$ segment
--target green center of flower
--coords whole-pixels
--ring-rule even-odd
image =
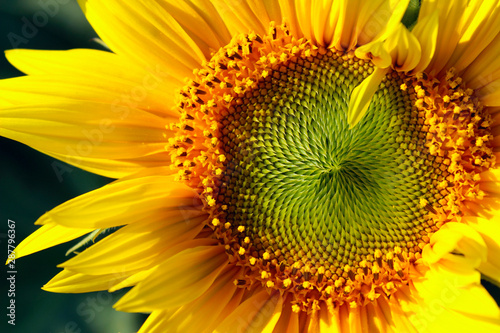
[[[234,101],[229,114],[224,118],[221,139],[226,158],[223,181],[219,187],[218,203],[227,205],[228,209],[220,215],[220,219],[245,228],[239,235],[241,246],[246,236],[251,238],[256,251],[272,253],[281,263],[308,262],[314,265],[352,265],[378,249],[384,252],[397,246],[410,249],[418,245],[424,229],[430,225],[424,216],[428,212],[420,204],[421,198],[433,205],[439,197],[438,190],[430,186],[433,178],[437,178],[442,172],[433,166],[435,158],[427,153],[422,141],[425,136],[417,122],[418,113],[412,109],[410,93],[401,90],[402,81],[397,74],[385,80],[373,99],[368,113],[356,127],[350,129],[346,119],[348,101],[352,91],[366,76],[371,69],[365,62],[352,58],[318,54],[315,58],[295,59],[274,70],[253,89]]]

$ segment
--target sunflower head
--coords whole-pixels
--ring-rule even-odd
[[[84,167],[124,177],[102,189],[103,203],[84,195],[40,218],[44,226],[20,247],[20,256],[54,244],[54,240],[33,247],[33,238],[60,233],[68,241],[95,229],[127,225],[64,264],[65,270],[46,287],[59,290],[78,284],[97,289],[110,280],[111,269],[121,268],[122,274],[108,289],[135,287],[115,305],[120,310],[154,312],[141,331],[202,331],[231,332],[243,325],[246,331],[374,332],[383,331],[423,331],[440,327],[442,321],[425,322],[426,305],[439,296],[448,281],[465,293],[480,293],[489,317],[483,325],[498,328],[500,313],[479,284],[479,271],[498,280],[500,263],[486,254],[500,250],[500,239],[485,235],[496,226],[497,188],[497,93],[476,77],[486,69],[500,74],[500,64],[477,64],[477,58],[491,59],[499,46],[498,29],[490,28],[500,12],[498,5],[451,2],[456,6],[424,1],[412,32],[400,23],[408,3],[382,1],[357,3],[359,11],[345,2],[303,3],[246,1],[240,2],[159,3],[137,5],[147,28],[140,30],[157,43],[152,31],[160,30],[167,46],[139,51],[147,60],[118,43],[119,36],[104,30],[103,37],[123,63],[147,72],[152,69],[146,60],[159,61],[171,71],[172,80],[161,88],[168,92],[169,109],[153,98],[115,123],[121,128],[135,120],[141,139],[131,152],[120,152],[112,162],[99,162],[111,149],[96,150],[96,155],[79,160]],[[71,222],[70,213],[78,204],[99,213],[104,204],[122,199],[121,190],[128,194],[124,203],[114,204],[128,222],[115,216],[95,217],[96,221]],[[467,326],[480,322],[466,316],[474,311],[456,300],[441,306]],[[86,13],[104,27],[102,17],[115,16],[107,6],[88,0]],[[153,250],[127,248],[128,237],[151,241]],[[442,24],[448,13],[457,22],[457,31]],[[201,313],[207,327],[184,320]],[[120,145],[126,130],[110,139],[111,144]],[[62,154],[56,144],[48,152],[57,158]],[[487,42],[477,44],[472,37],[487,36]],[[155,11],[163,12],[169,19],[162,23]],[[115,5],[124,16],[128,5]],[[485,56],[470,50],[482,46]],[[243,316],[250,316],[244,324],[237,322]],[[110,258],[96,260],[106,253]],[[118,26],[120,18],[110,20]]]

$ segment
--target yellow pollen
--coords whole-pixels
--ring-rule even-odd
[[[207,199],[207,202],[209,206],[214,206],[216,203],[215,199],[210,195],[208,195],[206,199]]]

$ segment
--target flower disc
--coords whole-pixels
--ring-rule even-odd
[[[246,267],[246,273],[235,282],[243,287],[257,283],[294,294],[295,311],[304,310],[322,300],[337,304],[348,302],[352,305],[373,301],[380,293],[390,294],[400,285],[407,283],[410,265],[420,257],[421,250],[430,237],[445,221],[447,212],[459,209],[458,193],[462,193],[466,182],[452,183],[460,173],[472,182],[477,169],[461,167],[464,151],[450,145],[443,128],[456,134],[456,126],[466,126],[475,133],[465,134],[462,144],[481,131],[482,118],[476,119],[472,114],[429,119],[429,108],[441,103],[443,113],[456,111],[456,106],[471,102],[466,90],[452,102],[444,97],[453,86],[447,81],[440,91],[437,84],[425,78],[411,79],[394,71],[388,72],[373,97],[367,113],[353,129],[347,122],[348,106],[353,90],[373,72],[373,64],[349,54],[311,46],[308,42],[290,37],[286,27],[272,27],[268,36],[244,35],[234,38],[232,43],[218,52],[183,90],[179,107],[182,114],[176,139],[171,141],[173,163],[180,168],[179,178],[198,190],[211,217],[208,226],[235,264]],[[491,155],[481,149],[475,155],[486,161]]]

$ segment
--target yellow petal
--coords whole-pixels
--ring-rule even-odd
[[[433,12],[437,10],[439,14],[438,32],[435,55],[428,66],[425,70],[428,74],[434,75],[439,73],[451,56],[459,40],[468,14],[467,7],[467,0],[458,0],[454,1],[423,1],[421,7],[419,17],[427,17],[431,16]]]
[[[317,45],[322,45],[326,47],[332,46],[337,25],[338,25],[342,15],[342,9],[344,5],[341,1],[337,1],[329,0],[325,1],[319,0],[310,0],[306,1],[300,0],[296,0],[292,5],[292,1],[288,1],[285,6],[285,1],[281,1],[282,5],[286,8],[285,12],[290,11],[289,7],[293,6],[297,20],[298,32],[295,33],[299,36],[303,36]],[[336,33],[341,35],[341,30]]]
[[[335,37],[333,43],[338,49],[351,50],[357,46],[366,44],[376,39],[381,41],[386,39],[395,29],[399,29],[398,24],[401,20],[408,5],[409,1],[357,1],[355,2],[347,0],[342,2],[341,10],[335,31]]]
[[[436,10],[429,15],[429,16],[419,19],[413,30],[412,29],[412,34],[416,37],[421,47],[421,57],[418,63],[412,71],[414,73],[423,72],[427,67],[433,58],[436,48],[438,32],[439,22],[439,14],[437,10]]]
[[[59,225],[49,222],[38,229],[22,241],[14,250],[15,256],[16,257],[7,259],[7,263],[14,259],[16,259],[66,242],[70,241],[95,230],[91,228],[83,228],[77,229]]]
[[[478,268],[479,271],[498,284],[500,284],[500,235],[498,231],[500,227],[499,217],[492,220],[476,217],[465,217],[462,221],[471,227],[481,235],[487,247],[487,258]]]
[[[207,216],[200,210],[190,212],[185,210],[181,212],[159,212],[154,216],[145,216],[145,220],[128,225],[108,236],[59,266],[74,271],[86,274],[106,274],[118,271],[128,271],[148,267],[157,262],[159,256],[174,245],[194,238],[200,231]]]
[[[461,75],[464,81],[467,82],[467,86],[473,89],[478,89],[483,88],[480,97],[486,94],[498,91],[500,76],[500,63],[498,60],[498,54],[500,54],[500,36],[497,36],[488,46],[484,51],[480,53],[476,59],[466,68],[465,72]]]
[[[289,300],[285,300],[283,308],[279,316],[279,320],[277,322],[269,324],[265,327],[269,329],[263,332],[269,333],[276,332],[299,332],[299,326],[298,313],[292,311],[292,307]]]
[[[420,44],[416,37],[405,28],[401,22],[398,29],[393,34],[389,36],[385,44],[385,46],[391,56],[392,62],[392,66],[395,70],[408,72],[414,69],[421,60],[421,56],[422,52]]]
[[[486,245],[482,237],[469,226],[462,223],[449,222],[442,226],[437,232],[432,235],[430,242],[424,249],[422,253],[422,257],[423,261],[433,265],[437,264],[457,272],[463,272],[470,270],[471,272],[487,259],[487,250]]]
[[[116,181],[96,190],[87,193],[64,203],[45,214],[38,220],[36,224],[45,224],[54,223],[66,227],[91,229],[106,228],[127,224],[142,220],[146,216],[153,215],[163,212],[174,212],[182,215],[185,210],[189,211],[191,207],[198,207],[199,201],[196,194],[184,184],[173,181],[173,176],[160,175],[161,170],[146,170],[150,175],[135,178],[131,177]]]
[[[90,172],[112,178],[121,178],[138,172],[144,169],[159,168],[165,166],[170,159],[170,155],[167,151],[159,153],[130,159],[112,159],[92,158],[80,156],[70,156],[62,154],[50,153],[45,152],[45,154],[70,164],[72,164]],[[67,171],[67,167],[63,164],[55,161],[52,165],[55,173],[62,179]]]
[[[158,64],[174,77],[181,80],[186,77],[191,77],[193,68],[199,67],[206,58],[204,54],[188,34],[169,12],[158,2],[128,2],[113,0],[104,2],[96,0],[79,0],[80,5],[90,23],[104,42],[117,54],[125,57],[147,70]]]
[[[54,104],[68,99],[82,101],[90,101],[110,104],[110,107],[123,106],[131,108],[138,108],[148,112],[167,117],[178,117],[178,113],[173,111],[175,92],[182,86],[183,82],[173,79],[165,69],[156,64],[151,72],[143,70],[129,62],[125,58],[109,52],[77,49],[64,51],[16,50],[7,51],[6,55],[10,62],[30,76],[10,79],[0,81],[0,106],[4,107],[31,104]]]
[[[465,285],[458,274],[443,274],[434,270],[428,270],[422,278],[414,279],[413,283],[416,289],[415,299],[405,302],[404,307],[407,311],[412,322],[419,332],[441,332],[446,331],[469,332],[473,331],[496,332],[500,330],[500,311],[496,303],[486,290],[481,286],[479,276]]]
[[[388,71],[388,69],[375,68],[372,74],[369,76],[354,89],[351,95],[347,117],[348,122],[351,128],[355,126],[364,116],[368,110],[371,100],[373,96],[377,90],[380,83],[385,76]]]
[[[459,73],[469,66],[484,49],[497,37],[500,32],[500,26],[498,23],[500,19],[500,4],[497,0],[478,1],[476,12],[472,15],[469,23],[463,32],[459,41],[450,59],[447,64],[447,68],[454,67]]]
[[[254,32],[258,34],[263,34],[267,33],[270,20],[275,20],[277,24],[281,24],[281,16],[276,16],[279,11],[278,0],[272,0],[264,2],[260,1],[241,1],[237,2],[229,0],[216,0],[212,2],[233,36],[240,33],[247,33]]]
[[[365,45],[361,46],[355,50],[355,54],[358,58],[363,59],[370,59],[375,66],[379,68],[387,68],[391,65],[392,61],[391,56],[387,50],[383,41],[375,40]]]
[[[120,273],[116,272],[111,274],[99,275],[89,275],[73,272],[65,269],[54,277],[46,284],[41,288],[44,290],[57,293],[84,293],[103,290],[107,290],[111,286],[123,280],[128,276],[124,273]]]
[[[138,333],[161,333],[166,332],[163,325],[167,324],[167,319],[169,316],[170,311],[161,311],[157,310],[152,312],[144,323],[141,327]]]
[[[170,258],[161,264],[143,281],[138,284],[133,288],[121,299],[114,306],[121,311],[146,312],[154,310],[171,308],[180,306],[190,302],[202,295],[213,283],[222,270],[227,264],[227,255],[222,246],[202,246],[183,251]]]
[[[215,280],[213,284],[204,294],[194,301],[185,305],[166,318],[162,327],[164,332],[212,332],[215,327],[218,323],[218,317],[226,306],[228,305],[232,298],[239,288],[233,282],[240,273],[240,269],[235,267],[225,269],[223,273]]]
[[[100,174],[106,175],[109,160],[155,159],[154,154],[164,154],[166,137],[172,136],[171,131],[165,128],[170,121],[139,109],[116,105],[112,107],[108,104],[93,102],[82,103],[75,101],[52,104],[42,104],[5,108],[0,111],[0,135],[21,142],[47,154],[65,156],[64,162],[81,167],[85,169],[86,158],[100,159],[104,161]]]
[[[278,0],[283,19],[286,23],[290,30],[292,34],[298,38],[302,38],[303,34],[301,30],[299,21],[297,14],[297,8],[295,4],[294,0]]]
[[[269,324],[277,321],[281,312],[283,300],[279,293],[271,295],[268,294],[267,290],[263,289],[263,290],[253,295],[244,302],[215,329],[213,333],[234,333],[238,332],[253,333],[260,333]]]
[[[229,31],[212,3],[205,0],[185,1],[167,0],[158,3],[164,11],[170,14],[180,25],[193,40],[203,53],[208,60],[211,56],[211,53],[228,44],[231,38]]]

